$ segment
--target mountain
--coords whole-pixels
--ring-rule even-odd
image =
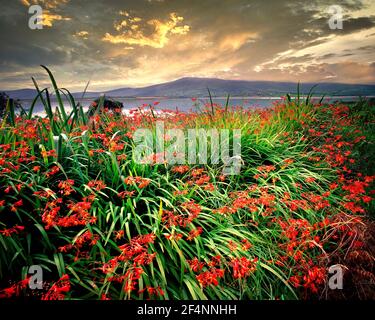
[[[19,90],[0,90],[0,92],[6,92],[7,95],[11,98],[24,100],[25,99],[30,99],[34,98],[37,94],[37,91],[34,89],[21,89]]]
[[[155,96],[178,97],[193,97],[208,96],[208,87],[214,96],[225,96],[229,93],[232,96],[279,96],[296,92],[298,83],[286,82],[258,81],[226,80],[210,78],[182,78],[175,81],[165,83],[136,89],[128,89],[130,88],[112,90],[106,92],[107,95],[115,97],[126,96],[139,96],[144,97]],[[314,91],[316,94],[339,95],[375,95],[375,85],[339,84],[341,83],[319,83],[317,87]],[[311,88],[316,83],[305,83],[301,85],[301,93],[307,94]]]
[[[289,82],[256,81],[229,80],[210,78],[203,78],[187,77],[170,82],[139,88],[129,88],[129,87],[106,91],[104,94],[111,97],[202,97],[208,95],[207,87],[209,88],[213,96],[225,96],[229,93],[232,97],[257,96],[275,96],[279,97],[289,93],[295,93],[297,90],[297,83]],[[326,95],[331,96],[335,95],[352,96],[375,96],[375,85],[357,84],[329,83],[318,83],[318,85],[314,90],[314,95]],[[23,89],[19,90],[6,91],[9,96],[13,98],[24,99],[33,99],[36,95],[36,91],[32,89]],[[316,83],[302,83],[299,90],[303,94],[307,94],[311,88]],[[96,97],[104,93],[94,92],[86,92],[85,97],[90,98]],[[73,93],[74,97],[81,98],[82,92]]]
[[[0,90],[0,92],[5,92],[10,98],[24,100],[33,99],[37,96],[37,92],[36,89],[21,89],[17,90]],[[96,97],[101,94],[97,92],[87,92],[86,91],[85,96],[86,97],[96,98]],[[82,96],[82,92],[78,92],[76,93],[72,93],[73,98],[81,98]],[[49,92],[52,97],[53,95],[53,89],[49,89]]]

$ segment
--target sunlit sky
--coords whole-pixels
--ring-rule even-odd
[[[0,0],[1,7],[0,14],[0,89],[32,88],[31,76],[35,77],[41,85],[47,84],[47,77],[39,65],[47,65],[54,73],[59,84],[73,90],[82,90],[90,79],[90,90],[103,90],[122,87],[138,87],[170,81],[183,77],[209,77],[227,79],[317,82],[375,83],[375,0],[332,1],[314,0],[305,1],[237,0],[191,0],[187,1],[157,0],[104,0]],[[31,30],[28,26],[29,15],[28,10],[32,4],[39,4],[43,9],[43,30]],[[340,5],[343,11],[343,29],[330,29],[328,23],[331,14],[327,11],[330,5]]]

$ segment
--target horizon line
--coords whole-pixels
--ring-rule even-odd
[[[274,80],[256,80],[234,79],[228,79],[212,77],[203,77],[186,76],[174,79],[169,81],[161,82],[143,86],[121,86],[103,90],[91,91],[86,92],[100,93],[104,93],[110,91],[125,89],[142,89],[154,86],[172,83],[180,80],[187,79],[213,80],[229,81],[238,82],[255,82],[278,83],[284,83],[300,85],[306,84],[310,84],[314,85],[319,84],[325,84],[348,85],[358,85],[371,86],[375,86],[375,82],[373,83],[357,83],[339,82],[322,80],[314,81],[307,81],[305,82],[300,80],[298,81],[290,81],[282,80],[278,81]],[[35,88],[23,87],[24,88],[12,89],[0,89],[0,92],[14,91],[21,90],[36,90]],[[84,91],[75,91],[71,93],[80,93]]]

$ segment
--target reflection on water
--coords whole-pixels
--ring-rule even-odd
[[[205,104],[209,104],[210,102],[208,98],[199,98],[195,100],[188,98],[114,98],[123,103],[125,110],[136,109],[139,107],[151,105],[155,107],[156,110],[170,110],[184,112],[193,111],[195,112],[201,110]],[[282,100],[280,97],[237,97],[235,98],[230,98],[229,103],[229,107],[242,107],[246,109],[251,108],[262,108],[269,107]],[[352,96],[336,96],[334,97],[326,97],[324,101],[328,101],[332,102],[337,100],[344,101],[353,101],[358,100],[358,97]],[[34,107],[34,114],[43,115],[45,114],[43,105],[39,100]],[[80,102],[86,112],[91,102],[95,99],[76,99],[76,102]],[[221,98],[213,98],[214,103],[224,106],[226,103],[226,97]],[[20,102],[25,109],[29,109],[32,101],[30,100],[24,100]],[[68,101],[63,101],[67,111],[72,110]],[[56,100],[52,99],[51,102],[53,107],[57,107],[58,104]],[[319,101],[321,97],[316,97],[315,100]]]

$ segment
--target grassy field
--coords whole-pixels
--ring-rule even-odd
[[[374,107],[366,101],[346,105],[313,103],[307,98],[287,96],[283,102],[264,110],[246,110],[210,104],[199,113],[178,113],[158,114],[141,109],[127,116],[106,110],[100,101],[94,116],[88,117],[65,89],[59,89],[50,73],[52,83],[59,105],[56,112],[52,109],[48,90],[39,90],[38,98],[44,103],[47,117],[33,117],[32,110],[16,115],[10,104],[0,127],[0,298],[25,297],[31,299],[301,299],[336,297],[363,297],[363,289],[356,287],[356,279],[374,281],[373,252],[369,237],[374,209]],[[154,128],[156,120],[163,120],[168,128],[213,128],[242,129],[242,166],[240,175],[223,176],[221,165],[199,165],[137,164],[133,158],[133,133],[138,128]],[[332,293],[328,287],[328,267],[339,264],[344,268],[347,279],[344,290]],[[28,267],[39,264],[43,270],[43,290],[29,289]],[[72,114],[65,114],[62,99],[68,100],[73,108]]]

